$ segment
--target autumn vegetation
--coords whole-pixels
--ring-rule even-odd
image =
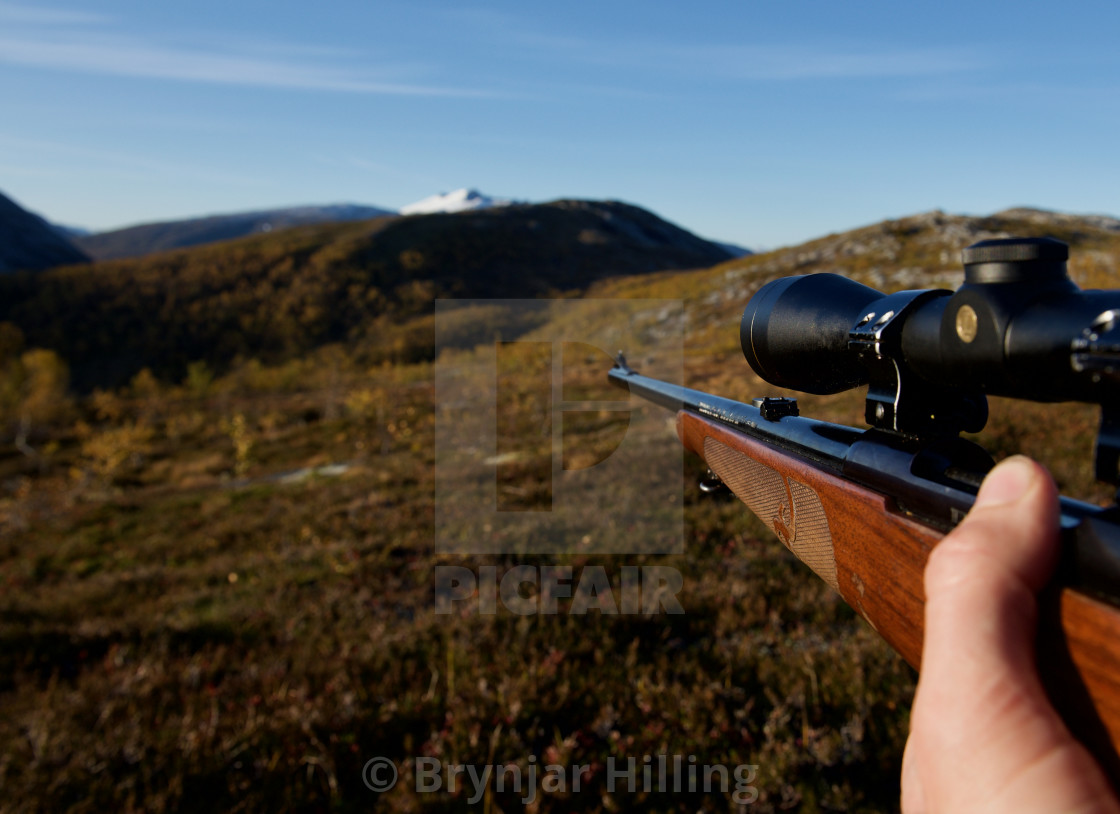
[[[735,499],[704,497],[695,486],[703,467],[686,459],[681,475],[686,540],[680,555],[450,558],[434,548],[433,299],[437,296],[543,296],[677,299],[684,303],[685,384],[741,399],[773,392],[751,374],[738,349],[738,316],[745,298],[774,275],[837,270],[884,289],[957,284],[959,248],[985,236],[1050,233],[1072,244],[1071,274],[1084,285],[1116,285],[1120,235],[1095,225],[1009,216],[975,220],[933,213],[690,271],[657,269],[641,253],[595,268],[578,238],[548,237],[550,262],[566,250],[567,266],[505,255],[476,229],[454,235],[421,218],[309,227],[153,257],[0,279],[0,811],[514,811],[520,798],[493,790],[472,807],[465,793],[414,794],[412,759],[424,755],[459,764],[551,763],[590,765],[580,795],[538,793],[535,811],[690,811],[734,808],[729,794],[607,793],[606,760],[651,754],[696,755],[701,764],[757,765],[758,811],[894,811],[915,675],[832,591],[798,563]],[[434,614],[433,568],[450,561],[467,566],[537,564],[602,565],[616,580],[621,565],[668,564],[684,574],[683,615],[478,615],[469,602],[451,616]],[[997,400],[981,442],[998,456],[1024,450],[1049,464],[1064,492],[1097,501],[1107,497],[1091,480],[1089,455],[1097,416],[1090,407],[1056,408]],[[859,425],[862,397],[804,398],[803,414]],[[402,775],[396,789],[379,797],[362,784],[362,766],[377,755],[394,759]],[[461,334],[492,343],[493,329],[480,314]],[[594,391],[605,371],[581,370],[572,386]],[[529,501],[540,470],[529,462],[520,472]],[[594,423],[582,430],[589,450],[606,443]],[[369,236],[406,228],[383,245]]]

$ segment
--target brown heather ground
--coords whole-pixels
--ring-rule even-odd
[[[468,792],[415,795],[411,759],[423,755],[458,764],[589,764],[581,795],[538,794],[532,811],[686,811],[734,809],[730,795],[606,794],[606,760],[661,753],[697,756],[697,764],[758,765],[756,811],[894,811],[897,783],[915,675],[833,593],[797,562],[734,499],[703,497],[694,485],[702,470],[695,459],[684,463],[685,554],[669,557],[578,556],[561,560],[576,567],[601,564],[617,583],[621,565],[666,564],[683,572],[683,616],[531,616],[434,613],[433,574],[437,563],[509,566],[558,561],[507,557],[450,559],[433,551],[433,369],[427,364],[363,369],[335,347],[273,368],[249,363],[214,381],[199,368],[185,385],[170,387],[140,376],[128,388],[58,405],[52,423],[31,437],[37,460],[6,445],[0,460],[0,811],[517,811],[518,796],[492,792],[472,807]],[[742,399],[770,391],[751,376],[737,349],[736,314],[751,289],[798,260],[779,252],[705,271],[611,282],[593,295],[681,298],[688,314],[686,384]],[[1022,449],[1049,463],[1066,493],[1098,498],[1087,464],[1095,419],[1092,409],[1040,407],[997,400],[982,442],[1000,456]],[[858,425],[863,402],[856,394],[803,400],[803,414]],[[379,755],[401,766],[401,782],[380,797],[362,785],[362,766]],[[909,260],[856,272],[892,278]],[[587,447],[607,444],[599,426],[587,427]],[[830,263],[826,247],[807,264]]]
[[[686,467],[687,554],[675,557],[581,557],[560,560],[573,566],[600,565],[617,580],[622,564],[663,564],[682,570],[681,616],[537,616],[434,615],[433,568],[442,559],[433,552],[432,400],[429,368],[335,373],[345,384],[286,391],[229,390],[221,380],[205,395],[100,396],[86,426],[60,428],[43,473],[18,474],[23,462],[7,456],[2,556],[0,772],[6,810],[467,810],[466,795],[414,795],[407,758],[425,754],[452,763],[591,764],[580,799],[543,795],[536,810],[695,810],[696,796],[604,795],[606,758],[665,753],[697,756],[698,764],[758,764],[759,810],[781,806],[879,809],[892,804],[912,675],[850,611],[807,573],[734,500],[702,498],[695,488],[696,461]],[[397,791],[379,798],[362,785],[361,768],[373,756],[389,756],[403,767]],[[276,474],[334,463],[350,464],[346,474],[282,482]],[[515,794],[488,798],[489,810],[516,810]],[[717,793],[705,805],[726,808],[729,796]],[[501,572],[516,562],[494,558]]]

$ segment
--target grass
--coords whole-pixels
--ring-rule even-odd
[[[298,390],[251,390],[232,377],[201,396],[171,391],[147,398],[99,395],[100,422],[89,405],[78,405],[86,430],[57,429],[59,444],[45,469],[30,471],[14,452],[4,458],[3,544],[0,548],[0,668],[5,714],[0,721],[0,778],[7,793],[0,807],[10,811],[112,810],[467,810],[466,794],[415,795],[409,760],[421,755],[470,764],[547,762],[590,766],[579,799],[543,794],[536,810],[693,810],[699,801],[687,795],[606,794],[608,759],[659,753],[695,755],[701,764],[757,765],[758,808],[877,810],[893,805],[912,676],[872,632],[779,546],[739,504],[686,491],[687,553],[677,556],[459,557],[456,564],[496,564],[500,574],[521,562],[598,567],[618,586],[622,565],[669,565],[683,574],[682,616],[529,615],[434,614],[433,569],[448,558],[433,551],[433,401],[429,368],[394,368],[374,376],[353,369],[327,387],[314,382]],[[144,449],[107,470],[91,457],[90,438],[132,443],[116,429],[146,426]],[[375,755],[394,759],[403,777],[395,791],[378,798],[362,784],[362,766]],[[345,473],[286,482],[277,475],[329,463],[346,463]],[[593,446],[614,443],[595,421],[572,427]],[[507,793],[488,798],[493,811],[515,808],[518,798]],[[597,393],[590,379],[573,382],[574,393]],[[716,792],[706,805],[729,806],[730,795]],[[252,439],[241,459],[235,431]],[[688,462],[686,484],[700,475],[697,462]]]
[[[247,361],[223,375],[199,374],[186,386],[147,382],[71,402],[32,439],[40,457],[34,461],[10,446],[0,451],[0,800],[1,811],[509,811],[523,807],[518,794],[493,791],[471,805],[469,788],[422,795],[413,791],[418,756],[455,764],[586,765],[581,792],[539,793],[530,808],[539,811],[718,811],[735,806],[730,791],[704,795],[608,792],[608,761],[659,754],[696,755],[698,764],[757,765],[755,811],[894,811],[915,675],[836,595],[801,565],[734,499],[700,494],[701,463],[689,458],[682,469],[685,551],[675,555],[451,555],[435,551],[435,399],[432,364],[364,366],[337,348],[273,366]],[[669,273],[602,283],[590,296],[677,299],[685,305],[684,383],[741,400],[770,392],[741,362],[736,315],[744,298],[779,267],[796,266],[798,252],[840,265],[853,257],[853,274],[892,276],[887,255],[845,254],[841,237],[693,273]],[[495,567],[499,577],[518,565],[568,564],[577,573],[600,568],[618,592],[625,566],[667,566],[683,575],[682,615],[555,615],[479,614],[477,597],[436,615],[433,573],[446,564]],[[979,440],[999,457],[1021,450],[1046,461],[1067,493],[1101,500],[1086,463],[1096,420],[1092,410],[993,400],[993,418]],[[539,505],[547,449],[511,445],[529,456],[504,473],[515,509]],[[513,435],[540,424],[542,393],[514,374],[502,383],[511,396],[502,418]],[[611,416],[592,414],[565,427],[585,463],[608,453],[618,434]],[[802,398],[802,414],[859,425],[864,407],[860,393]],[[576,352],[564,398],[606,400],[594,353]],[[903,262],[939,269],[941,247],[913,248],[909,225],[894,225],[877,238]],[[378,755],[395,761],[402,777],[393,791],[377,796],[362,783],[363,766]],[[516,347],[501,357],[511,374],[543,363]],[[467,320],[453,326],[456,337],[488,337]],[[657,331],[659,316],[637,309],[648,331]],[[1104,275],[1110,265],[1099,257],[1085,273]]]

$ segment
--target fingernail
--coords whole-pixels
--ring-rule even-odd
[[[1016,502],[1031,488],[1037,475],[1037,471],[1033,463],[1026,456],[1016,455],[1004,460],[991,470],[983,482],[973,506],[990,507],[1005,505]]]

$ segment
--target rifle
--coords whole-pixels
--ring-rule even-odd
[[[955,292],[937,288],[885,294],[833,273],[786,277],[766,283],[746,305],[740,328],[741,346],[751,368],[769,384],[823,396],[867,384],[865,430],[801,417],[795,398],[761,398],[747,404],[643,376],[631,369],[621,351],[608,379],[631,393],[677,412],[677,432],[685,448],[703,458],[710,471],[700,488],[707,492],[726,487],[753,511],[793,554],[836,590],[912,667],[920,667],[924,606],[923,573],[930,550],[966,515],[993,460],[979,445],[958,437],[960,432],[978,432],[987,421],[987,394],[1039,401],[1082,401],[1101,405],[1101,421],[1095,447],[1095,477],[1120,487],[1120,290],[1080,290],[1067,274],[1068,245],[1046,237],[983,241],[962,251],[965,281]],[[1062,496],[1060,503],[1061,562],[1041,601],[1037,660],[1049,696],[1075,735],[1089,747],[1115,784],[1120,778],[1120,510],[1115,502],[1104,508]]]

